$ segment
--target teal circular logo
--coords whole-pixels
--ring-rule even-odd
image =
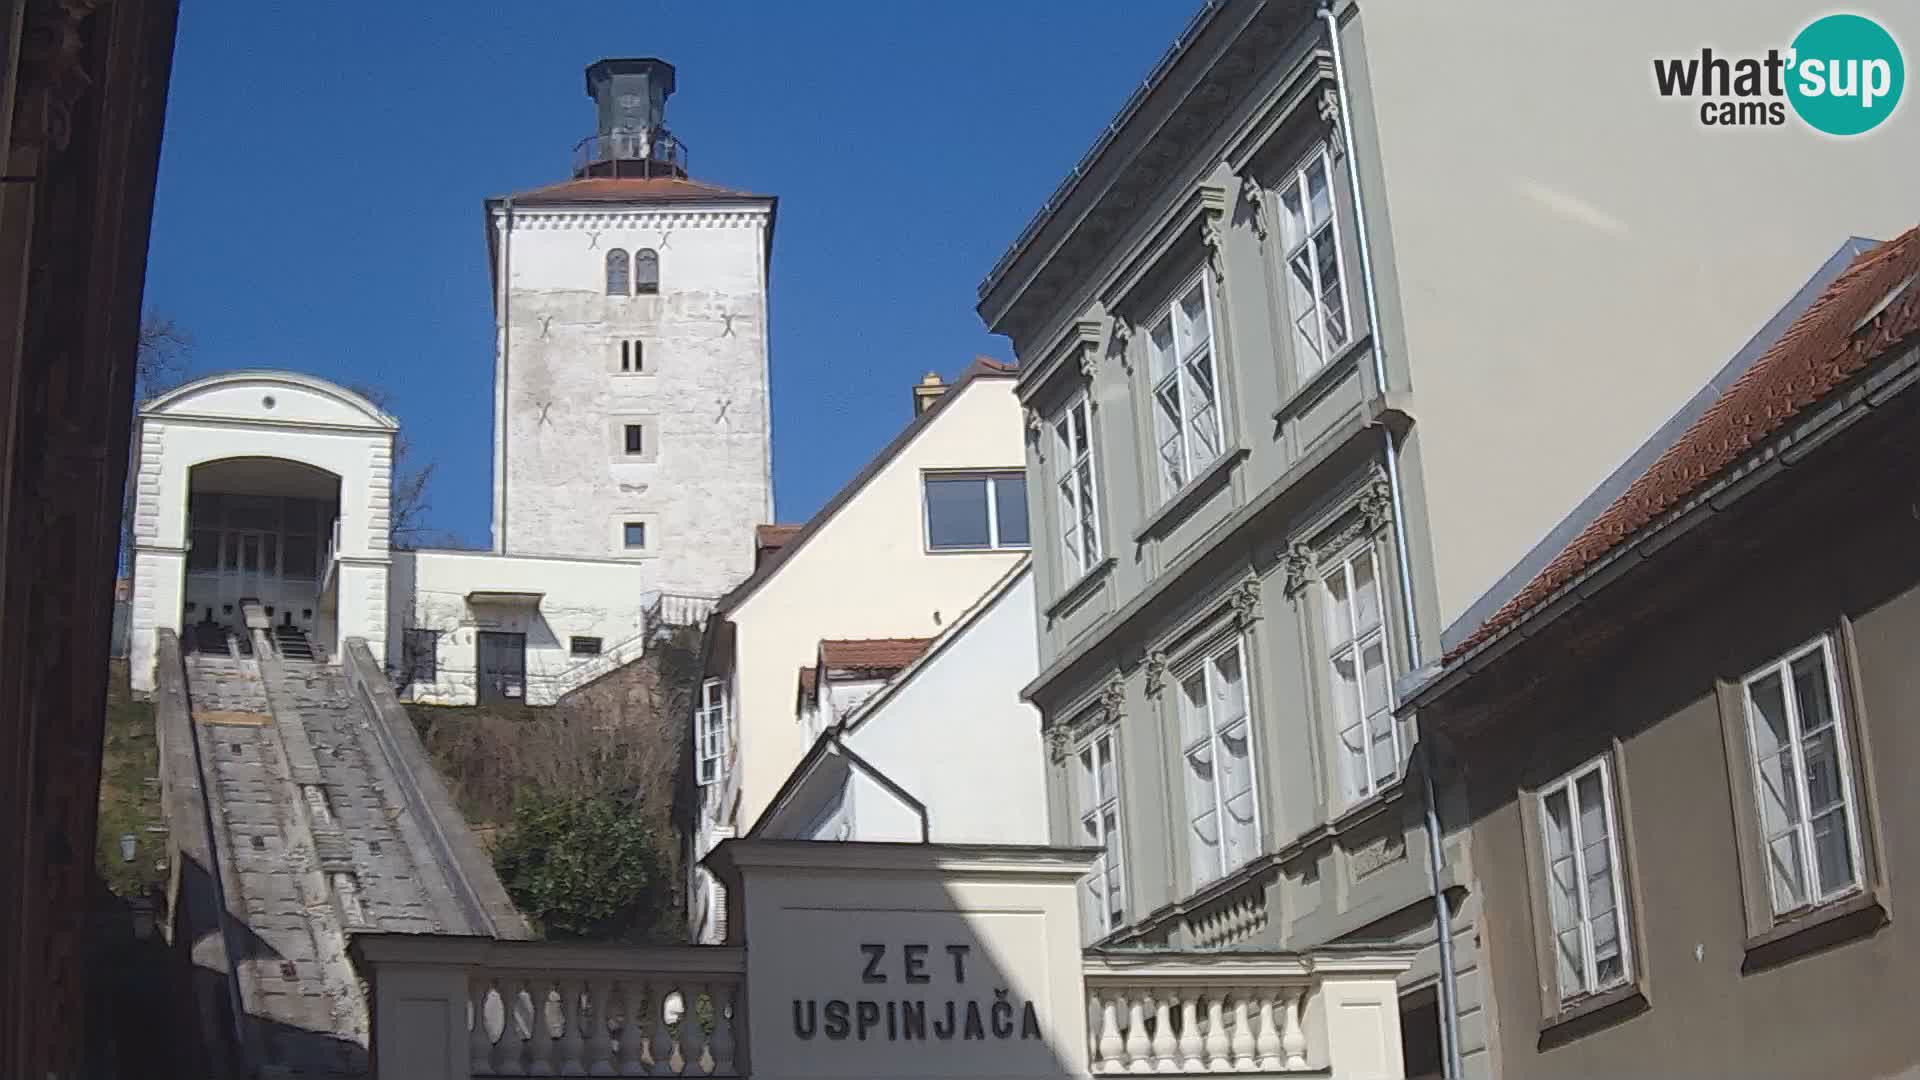
[[[1873,130],[1895,110],[1904,86],[1904,65],[1898,45],[1888,31],[1872,20],[1855,14],[1838,14],[1822,17],[1801,30],[1793,41],[1791,67],[1787,89],[1789,100],[1800,117],[1815,129],[1831,135],[1850,136]]]

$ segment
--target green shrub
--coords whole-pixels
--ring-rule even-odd
[[[516,802],[510,827],[494,850],[494,864],[512,900],[543,935],[550,939],[639,940],[647,938],[671,905],[670,865],[640,813],[628,801],[609,794],[576,794],[525,789]]]

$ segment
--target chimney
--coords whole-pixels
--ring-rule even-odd
[[[930,372],[912,388],[914,408],[914,415],[918,416],[927,410],[947,389],[938,373]]]
[[[596,105],[596,134],[581,145],[587,152],[576,154],[576,175],[685,175],[685,150],[664,124],[665,105],[677,85],[674,66],[655,57],[599,60],[585,69],[586,92]],[[639,162],[643,168],[619,168],[620,162]]]

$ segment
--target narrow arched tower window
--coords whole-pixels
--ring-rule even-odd
[[[659,289],[659,257],[653,249],[640,249],[635,253],[634,264],[635,294],[656,294]]]
[[[606,280],[606,294],[611,295],[624,296],[629,295],[629,258],[626,250],[614,249],[607,253],[605,266]]]

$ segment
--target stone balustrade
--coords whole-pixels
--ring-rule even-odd
[[[717,947],[648,948],[577,944],[371,935],[354,939],[354,955],[363,973],[372,973],[376,1003],[372,1044],[378,1076],[636,1076],[735,1077],[744,1075],[743,950]]]
[[[1084,973],[1088,1005],[1088,1063],[1092,1074],[1137,1073],[1187,1074],[1221,1072],[1276,1074],[1330,1070],[1337,1076],[1398,1076],[1398,1016],[1393,1011],[1394,977],[1408,965],[1399,955],[1345,951],[1296,954],[1111,950],[1088,953]]]

